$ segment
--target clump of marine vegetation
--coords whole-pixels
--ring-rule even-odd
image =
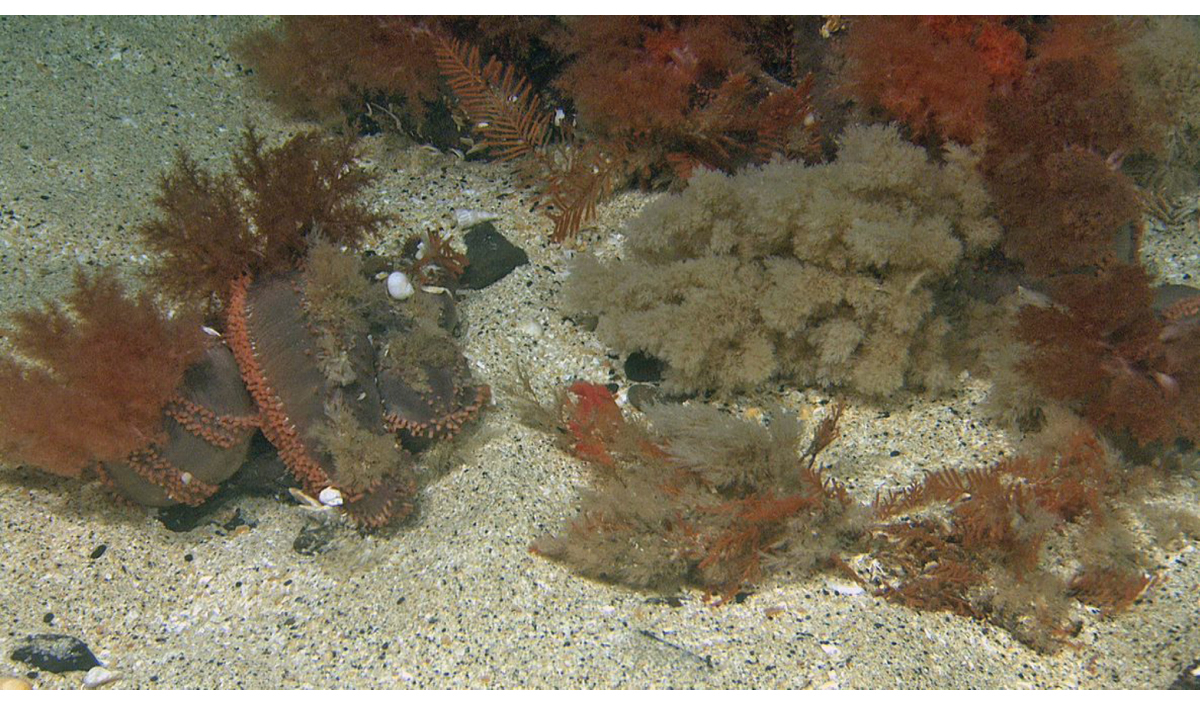
[[[800,386],[847,387],[871,396],[885,396],[907,386],[942,392],[954,382],[944,350],[950,326],[934,312],[935,292],[951,277],[997,241],[1000,228],[988,211],[990,202],[970,151],[951,145],[940,164],[932,161],[923,149],[904,141],[895,127],[867,126],[847,129],[836,161],[811,167],[797,162],[774,163],[728,176],[708,171],[693,178],[682,194],[662,196],[630,224],[624,259],[604,264],[586,255],[573,271],[565,297],[569,313],[598,316],[597,335],[614,349],[647,353],[667,362],[666,385],[674,391],[748,391],[778,378]]]
[[[698,397],[679,405],[642,405],[642,415],[626,416],[608,387],[577,381],[547,405],[527,387],[516,393],[524,421],[553,435],[589,468],[577,515],[532,548],[590,577],[638,588],[671,591],[692,585],[721,605],[773,574],[825,569],[899,604],[988,620],[1041,652],[1068,646],[1090,619],[1126,610],[1155,584],[1161,549],[1200,535],[1200,520],[1164,495],[1193,481],[1200,425],[1200,289],[1157,282],[1140,261],[1145,216],[1171,223],[1170,198],[1197,177],[1179,137],[1195,124],[1182,99],[1161,95],[1161,85],[1196,87],[1200,40],[1193,26],[1087,18],[877,18],[833,26],[836,66],[829,91],[851,100],[831,156],[822,163],[777,160],[731,172],[697,170],[681,191],[662,196],[628,224],[620,258],[579,257],[565,288],[564,312],[579,321],[594,320],[597,337],[621,355],[648,355],[666,363],[662,387],[675,395]],[[990,467],[937,467],[911,486],[882,487],[874,498],[856,497],[820,460],[836,435],[843,406],[835,403],[811,432],[782,410],[765,423],[719,412],[700,402],[709,393],[728,401],[783,385],[822,389],[846,400],[887,406],[912,394],[947,393],[963,370],[991,378],[991,413],[1013,433],[1015,450]],[[1148,37],[1182,38],[1155,50]]]
[[[766,423],[738,417],[706,405],[665,404],[648,407],[641,419],[626,416],[606,386],[577,381],[552,404],[540,404],[528,384],[514,395],[523,421],[556,437],[559,447],[587,464],[588,480],[577,515],[561,529],[534,542],[533,552],[563,562],[587,577],[643,589],[671,592],[685,586],[699,587],[714,604],[725,604],[772,574],[826,570],[858,584],[875,595],[913,608],[946,611],[995,623],[1026,644],[1044,652],[1055,652],[1079,633],[1087,607],[1107,616],[1131,606],[1153,582],[1151,545],[1200,531],[1196,516],[1155,505],[1152,490],[1165,473],[1130,466],[1083,424],[1061,429],[1056,449],[1037,455],[1018,455],[987,467],[940,470],[911,486],[881,493],[868,503],[855,497],[820,465],[820,456],[837,438],[843,404],[829,405],[814,429],[809,430],[792,414],[777,410]]]
[[[94,476],[124,498],[149,506],[204,503],[249,460],[252,435],[261,432],[307,496],[326,498],[361,529],[374,529],[405,518],[415,507],[418,459],[435,444],[445,446],[488,405],[488,387],[474,383],[455,337],[455,283],[466,261],[435,232],[411,238],[394,260],[367,255],[359,249],[363,239],[390,220],[362,204],[362,191],[371,181],[352,142],[306,131],[273,148],[249,128],[228,172],[212,175],[183,152],[160,183],[156,214],[139,228],[145,246],[156,257],[139,296],[130,295],[111,272],[77,275],[75,291],[41,309],[16,312],[8,337],[12,352],[0,352],[0,458],[67,476]],[[386,288],[390,271],[416,285],[398,296]]]
[[[575,239],[608,195],[628,186],[671,189],[629,224],[620,260],[581,256],[566,284],[564,313],[596,322],[596,335],[620,355],[644,354],[665,362],[664,390],[693,399],[626,414],[609,387],[578,380],[546,402],[527,380],[509,395],[524,422],[544,432],[587,468],[577,513],[531,549],[590,578],[661,592],[696,587],[714,604],[728,604],[766,580],[823,569],[901,605],[987,620],[1041,652],[1070,645],[1091,618],[1127,610],[1157,583],[1162,548],[1200,536],[1200,521],[1163,492],[1193,478],[1200,432],[1200,289],[1157,281],[1140,260],[1146,217],[1175,228],[1200,180],[1200,30],[1182,18],[912,17],[292,18],[243,40],[241,51],[276,98],[296,114],[370,131],[386,127],[476,157],[507,162],[552,224],[551,242]],[[103,275],[83,278],[64,304],[18,315],[10,340],[20,357],[0,357],[0,452],[66,475],[103,467],[151,485],[153,500],[199,502],[238,464],[205,459],[221,476],[170,467],[173,424],[198,433],[214,455],[260,426],[310,494],[335,485],[367,528],[412,510],[411,456],[458,429],[488,403],[487,387],[473,384],[454,343],[450,296],[420,293],[399,311],[352,253],[384,221],[357,203],[367,181],[349,144],[307,134],[271,150],[250,132],[230,174],[210,175],[184,156],[163,182],[159,211],[141,232],[162,263],[149,280],[165,296],[190,302],[187,317],[172,318]],[[989,467],[934,467],[923,479],[860,498],[842,481],[856,470],[825,463],[854,403],[886,408],[913,395],[952,392],[961,371],[990,378],[992,412],[1016,438],[1014,451]],[[704,394],[730,401],[781,386],[821,389],[833,398],[811,428],[783,408],[753,420],[705,405]],[[242,396],[216,412],[196,359],[226,344],[197,338],[194,324],[204,307],[233,349],[205,364],[226,373]],[[406,249],[413,283],[448,286],[426,274],[460,272],[462,262],[436,235]],[[92,357],[115,364],[110,375],[86,369]]]
[[[683,182],[700,167],[729,171],[776,156],[809,157],[822,151],[812,103],[813,68],[822,58],[801,45],[821,24],[820,18],[622,16],[618,17],[289,17],[277,26],[245,37],[237,49],[275,99],[293,114],[329,122],[343,120],[361,131],[394,130],[435,145],[511,163],[518,177],[532,190],[537,207],[553,221],[552,241],[571,239],[594,217],[596,206],[617,190],[630,185],[660,188]]]

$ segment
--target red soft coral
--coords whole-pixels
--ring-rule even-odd
[[[1009,92],[1024,72],[1026,47],[1024,37],[995,19],[978,17],[876,17],[856,19],[841,46],[847,60],[844,72],[845,90],[868,106],[878,106],[907,123],[917,135],[937,134],[957,142],[970,143],[982,136],[986,127],[986,104],[991,97]]]
[[[1022,367],[1046,395],[1072,405],[1097,427],[1114,432],[1128,432],[1140,443],[1172,440],[1182,435],[1200,441],[1200,373],[1195,372],[1200,359],[1200,332],[1195,325],[1169,331],[1152,309],[1154,295],[1145,272],[1136,265],[1116,265],[1098,275],[1074,274],[1057,278],[1053,291],[1054,305],[1023,307],[1018,318],[1018,336],[1034,348]]]
[[[780,152],[790,157],[812,156],[816,124],[808,101],[810,82],[790,75],[777,78],[768,74],[760,62],[770,55],[756,56],[751,42],[765,27],[748,19],[715,17],[687,18],[599,17],[573,21],[557,44],[572,60],[554,84],[573,102],[581,131],[605,143],[628,145],[631,165],[642,167],[640,176],[652,176],[669,164],[676,183],[686,180],[696,166],[730,171]]]
[[[427,103],[436,97],[438,89],[437,71],[429,35],[418,18],[387,18],[360,16],[323,16],[319,17],[287,17],[278,27],[248,35],[236,47],[239,54],[255,66],[261,79],[289,109],[305,117],[330,118],[339,116],[345,110],[362,111],[369,96],[386,96],[400,98],[404,114],[418,121],[423,119]]]
[[[981,167],[997,205],[999,218],[1006,229],[1005,250],[1036,276],[1048,276],[1101,265],[1110,259],[1128,257],[1115,244],[1128,242],[1131,238],[1120,236],[1119,229],[1136,220],[1141,208],[1132,182],[1118,171],[1123,156],[1133,151],[1154,149],[1158,133],[1153,121],[1139,113],[1134,93],[1127,83],[1115,52],[1125,34],[1120,26],[1110,27],[1107,20],[1069,20],[1057,20],[1053,30],[1037,46],[1027,74],[1013,95],[992,100],[988,108],[989,140]]]
[[[7,334],[15,351],[31,365],[15,357],[0,356],[0,452],[8,461],[31,464],[59,475],[77,475],[95,461],[118,461],[154,440],[162,428],[162,409],[181,384],[185,369],[200,356],[204,344],[196,315],[164,316],[148,295],[128,296],[113,274],[107,271],[89,278],[80,271],[64,305],[51,304],[44,310],[23,311],[14,316],[15,328]]]
[[[151,277],[160,290],[181,300],[202,301],[211,295],[224,296],[230,284],[243,273],[259,274],[294,267],[306,253],[313,228],[320,228],[321,237],[338,245],[355,246],[364,235],[379,227],[386,219],[363,206],[357,197],[373,178],[357,164],[356,150],[350,141],[325,138],[314,132],[300,133],[278,147],[268,148],[253,130],[246,130],[242,149],[233,158],[234,173],[213,177],[182,153],[174,169],[162,179],[156,202],[160,213],[139,228],[147,247],[161,258]]]

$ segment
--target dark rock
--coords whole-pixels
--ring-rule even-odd
[[[664,361],[641,351],[635,351],[626,358],[624,367],[625,375],[630,381],[639,382],[656,382],[661,380],[665,365]]]
[[[464,236],[469,263],[459,281],[459,287],[466,289],[482,289],[498,281],[510,273],[515,268],[529,263],[526,253],[506,239],[489,221],[471,227]]]
[[[578,327],[589,332],[594,332],[598,326],[599,320],[597,315],[582,314],[574,317],[573,319]]]
[[[1200,660],[1197,660],[1183,670],[1177,678],[1168,687],[1168,689],[1177,690],[1200,690]]]
[[[220,491],[213,499],[199,506],[193,506],[184,504],[158,509],[158,519],[168,530],[179,533],[188,532],[207,522],[220,506],[223,501],[222,495]]]
[[[240,508],[235,508],[231,517],[223,523],[218,525],[227,532],[232,532],[236,529],[242,526],[253,528],[257,527],[257,521],[247,521],[243,516]]]
[[[56,673],[62,673],[72,671],[86,671],[100,665],[97,659],[84,642],[72,636],[59,634],[33,634],[25,637],[11,653],[10,658],[41,670]]]

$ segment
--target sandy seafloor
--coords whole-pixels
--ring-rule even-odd
[[[502,393],[462,462],[423,490],[417,519],[370,539],[344,529],[332,552],[311,558],[293,551],[292,541],[311,518],[300,507],[270,499],[238,498],[217,512],[217,522],[237,511],[256,526],[228,532],[211,525],[173,534],[148,510],[116,505],[97,485],[54,479],[26,470],[0,473],[0,675],[26,676],[29,668],[6,658],[18,638],[48,631],[80,637],[120,679],[109,688],[755,687],[759,688],[1164,687],[1200,656],[1200,558],[1192,545],[1175,546],[1155,556],[1162,581],[1127,612],[1111,620],[1088,614],[1076,647],[1042,657],[997,628],[943,613],[918,613],[867,595],[840,594],[833,575],[776,576],[739,604],[713,609],[693,590],[676,606],[655,602],[650,595],[592,582],[528,552],[529,542],[571,517],[585,469],[541,435],[518,426]],[[233,38],[265,21],[257,19],[0,19],[0,313],[62,293],[74,266],[112,264],[133,278],[145,262],[132,231],[146,216],[157,179],[182,145],[208,167],[222,171],[247,119],[276,140],[299,128],[263,101],[228,49]],[[369,198],[401,218],[374,246],[394,249],[407,233],[452,222],[455,209],[482,209],[500,214],[497,226],[533,260],[498,284],[463,296],[464,347],[478,377],[496,387],[512,381],[519,361],[544,395],[573,378],[608,381],[618,365],[594,337],[562,319],[555,303],[572,251],[545,244],[550,222],[532,213],[503,166],[464,162],[387,137],[364,141],[365,158],[382,176]],[[985,464],[1009,449],[1009,438],[978,412],[988,384],[964,378],[960,395],[935,402],[912,399],[887,409],[852,403],[839,442],[824,456],[834,474],[867,499],[877,487],[907,484],[927,470]],[[1195,218],[1189,227],[1149,238],[1145,249],[1155,269],[1172,282],[1200,276]],[[585,245],[603,256],[617,250],[623,223],[650,197],[628,193],[603,206]],[[827,395],[795,392],[744,403],[781,402],[804,415]],[[37,688],[79,688],[83,672],[32,677]],[[1164,501],[1197,507],[1195,490]]]

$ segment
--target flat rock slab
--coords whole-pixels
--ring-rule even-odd
[[[487,287],[506,276],[515,268],[529,263],[528,257],[524,250],[514,245],[506,238],[489,222],[484,222],[469,229],[464,236],[469,263],[459,281],[460,288],[478,290]]]
[[[84,642],[72,636],[60,634],[34,634],[26,637],[10,654],[10,658],[41,670],[53,673],[62,673],[72,671],[86,671],[100,665],[97,659]]]

